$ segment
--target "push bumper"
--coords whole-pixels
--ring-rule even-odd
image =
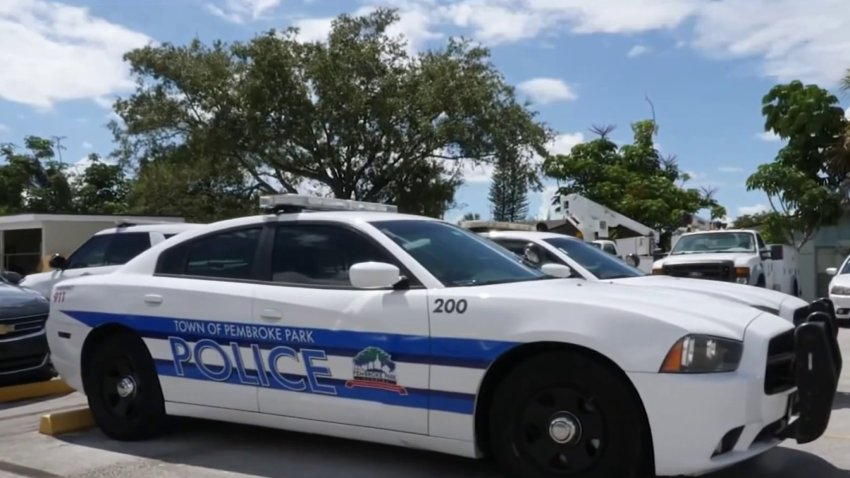
[[[789,415],[796,418],[778,433],[779,438],[793,439],[802,444],[811,442],[821,437],[828,426],[843,362],[837,339],[837,326],[834,313],[828,300],[817,305],[819,309],[811,312],[804,323],[800,324],[794,331],[794,368],[797,390],[789,404]]]

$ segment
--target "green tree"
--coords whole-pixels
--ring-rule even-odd
[[[123,214],[128,212],[129,208],[128,199],[132,187],[132,183],[121,166],[116,164],[109,164],[102,161],[99,155],[93,153],[88,156],[89,164],[74,180],[75,210],[89,214]]]
[[[527,196],[528,188],[527,180],[523,176],[516,163],[512,161],[498,162],[494,171],[489,192],[489,200],[491,204],[491,212],[493,220],[512,222],[526,219],[528,212],[528,200]]]
[[[72,189],[68,179],[67,165],[56,159],[55,141],[37,136],[25,136],[24,141],[25,152],[20,152],[18,147],[10,142],[0,146],[0,154],[6,161],[0,168],[0,209],[4,214],[24,212],[59,213],[75,212]]]
[[[765,130],[773,133],[786,141],[786,145],[779,151],[773,162],[761,165],[747,180],[747,190],[763,190],[766,194],[772,210],[764,217],[784,243],[800,248],[807,243],[819,228],[836,223],[841,214],[845,199],[840,189],[846,178],[834,161],[841,156],[843,135],[847,128],[847,123],[837,98],[826,90],[815,85],[805,85],[797,80],[786,84],[775,85],[763,98],[762,112],[765,118]]]
[[[224,219],[258,213],[258,205],[257,188],[234,163],[226,162],[217,162],[211,159],[197,158],[189,158],[185,148],[175,150],[174,157],[165,158],[161,157],[157,161],[145,162],[139,169],[135,183],[128,197],[130,211],[137,214],[180,216],[191,222],[206,223]]]
[[[722,217],[727,213],[708,192],[693,188],[685,188],[679,184],[690,180],[689,176],[679,170],[675,157],[662,157],[653,142],[658,128],[653,120],[643,120],[632,124],[633,142],[619,147],[609,137],[613,126],[595,127],[591,129],[598,137],[588,142],[574,146],[569,154],[547,158],[543,164],[543,170],[546,175],[567,183],[561,190],[562,194],[577,193],[662,232],[661,242],[665,247],[669,246],[670,233],[681,225],[685,218],[703,209],[710,209],[713,217]]]
[[[138,83],[135,93],[114,105],[124,124],[112,123],[119,146],[115,154],[132,164],[156,161],[185,146],[188,157],[244,171],[260,192],[296,191],[299,184],[309,180],[326,186],[335,197],[398,203],[402,211],[438,216],[451,206],[459,181],[457,162],[492,163],[499,157],[514,157],[532,187],[540,187],[530,159],[536,154],[544,155],[552,132],[535,120],[535,114],[516,101],[514,91],[489,61],[489,51],[465,41],[450,40],[444,48],[409,56],[404,40],[387,35],[387,29],[400,18],[395,10],[379,9],[361,18],[343,15],[334,20],[327,42],[298,42],[296,29],[267,32],[246,42],[226,43],[217,41],[208,46],[196,40],[185,46],[165,44],[133,50],[125,56]]]

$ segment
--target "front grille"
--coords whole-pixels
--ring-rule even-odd
[[[44,314],[42,315],[36,315],[20,317],[8,319],[0,319],[0,341],[3,341],[27,335],[41,331],[44,327],[48,316]]]
[[[767,395],[771,395],[784,392],[796,386],[795,375],[796,358],[795,347],[794,328],[773,338],[769,343],[764,386],[764,390]]]
[[[735,270],[733,261],[715,261],[713,262],[704,262],[684,263],[667,265],[663,266],[663,273],[670,276],[724,281],[729,282],[735,282]]]
[[[12,373],[36,368],[42,365],[45,361],[45,354],[39,354],[37,355],[33,355],[17,357],[10,359],[0,359],[0,374]]]

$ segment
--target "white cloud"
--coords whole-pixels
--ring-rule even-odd
[[[85,149],[90,149],[94,146],[93,145],[92,143],[87,141],[83,141],[81,145],[82,148]]]
[[[833,84],[843,76],[847,67],[846,63],[835,59],[846,58],[846,52],[850,50],[850,3],[845,0],[813,0],[806,2],[795,0],[725,0],[706,2],[700,6],[695,27],[695,46],[713,56],[724,58],[750,58],[759,60],[761,74],[774,80],[784,82],[794,79],[825,84]]]
[[[387,29],[387,35],[394,37],[402,37],[407,44],[408,53],[412,54],[421,50],[429,40],[442,38],[444,34],[431,30],[437,20],[436,16],[422,5],[397,2],[393,5],[402,7],[399,12],[399,20]],[[326,41],[330,32],[335,17],[300,18],[292,23],[299,29],[298,39],[303,42]],[[351,13],[356,16],[367,15],[376,7],[366,6]]]
[[[637,57],[645,54],[649,52],[650,48],[643,45],[635,45],[628,51],[627,56],[631,58]]]
[[[30,105],[40,110],[48,110],[57,102],[82,99],[93,99],[114,93],[132,89],[133,83],[129,77],[129,69],[121,57],[127,51],[147,44],[153,40],[143,34],[91,15],[89,9],[41,0],[4,0],[0,5],[0,59],[3,69],[0,79],[0,99]]]
[[[535,102],[541,104],[546,104],[561,101],[568,101],[577,99],[577,95],[563,80],[554,78],[535,78],[518,84],[518,89],[530,97]]]
[[[233,23],[242,24],[250,20],[259,20],[265,18],[265,14],[276,8],[280,5],[281,0],[225,0],[216,4],[211,3],[206,5],[208,11],[221,18]]]
[[[585,138],[582,132],[576,133],[565,133],[557,135],[549,144],[546,148],[553,154],[560,154],[562,155],[569,154],[574,146],[584,142]]]
[[[742,172],[743,168],[735,166],[722,166],[718,168],[719,173],[720,172],[727,173],[733,173]]]
[[[539,203],[538,211],[536,217],[539,220],[543,220],[547,218],[549,209],[550,201],[553,195],[559,190],[559,186],[550,186],[545,188],[540,192],[538,197]]]
[[[804,81],[832,85],[843,76],[847,65],[834,59],[845,57],[850,47],[850,2],[843,0],[813,0],[806,2],[794,0],[467,0],[442,1],[432,0],[362,0],[366,3],[418,8],[427,12],[429,24],[445,24],[462,28],[464,35],[471,31],[475,38],[491,45],[565,33],[582,34],[601,33],[627,35],[662,30],[675,30],[687,24],[687,30],[677,32],[676,48],[690,45],[711,58],[741,58],[757,61],[759,74],[775,81],[785,81],[798,78]]]
[[[2,135],[9,132],[10,131],[10,127],[8,125],[0,123],[0,135]]]
[[[742,206],[738,207],[738,215],[750,215],[768,211],[768,206],[761,204],[757,204],[750,206]]]
[[[757,133],[755,136],[756,138],[766,142],[776,142],[781,141],[781,138],[775,133],[771,131],[764,131],[766,132]]]

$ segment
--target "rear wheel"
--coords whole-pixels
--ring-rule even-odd
[[[567,352],[552,352],[537,356],[517,366],[499,385],[490,412],[490,440],[493,457],[512,477],[533,478],[567,477],[572,478],[607,477],[643,478],[649,474],[649,456],[643,412],[624,380],[607,366],[580,354]]]
[[[165,407],[160,384],[155,369],[154,362],[142,340],[137,336],[129,332],[120,332],[106,337],[97,345],[85,367],[84,386],[91,412],[96,423],[103,432],[111,438],[119,440],[140,440],[150,438],[160,434],[164,431],[166,423]]]

